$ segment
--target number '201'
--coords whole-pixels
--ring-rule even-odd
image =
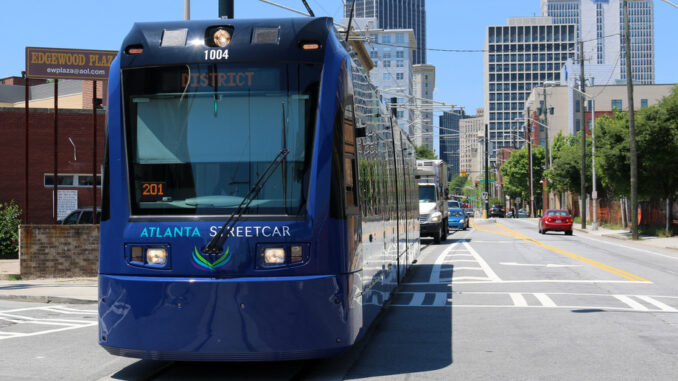
[[[142,184],[142,188],[143,188],[142,194],[145,196],[155,196],[162,195],[164,194],[163,189],[163,184],[158,184],[152,183],[154,184]]]

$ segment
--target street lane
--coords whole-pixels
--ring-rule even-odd
[[[477,223],[469,232],[454,232],[444,245],[432,245],[414,269],[409,281],[400,287],[397,295],[361,356],[347,374],[349,379],[586,379],[596,380],[645,379],[673,380],[678,371],[678,262],[673,252],[610,243],[575,232],[575,236],[566,236],[561,233],[539,235],[535,223],[522,220],[501,219],[496,223]],[[415,367],[406,355],[416,351],[415,359],[447,357],[448,363],[429,361]],[[428,338],[436,331],[440,334],[434,342]],[[443,316],[451,320],[430,318]]]

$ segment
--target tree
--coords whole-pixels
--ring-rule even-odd
[[[530,193],[529,180],[530,173],[529,166],[528,148],[526,147],[517,151],[513,151],[508,160],[502,165],[500,169],[504,183],[503,191],[512,198],[520,197],[524,200],[529,200]],[[545,154],[544,147],[535,147],[532,151],[533,173],[533,186],[535,199],[539,198],[540,180],[542,179]]]
[[[416,158],[419,159],[429,159],[434,160],[438,159],[433,150],[432,150],[428,147],[426,145],[423,145],[419,146],[415,146],[416,152]]]
[[[580,175],[581,167],[581,141],[582,133],[580,132],[576,135],[563,136],[560,132],[556,137],[552,146],[553,167],[546,172],[546,177],[550,180],[549,189],[564,192],[569,192],[577,194],[581,193],[581,179]],[[591,161],[587,160],[586,173],[586,190],[588,194],[592,191],[592,172]],[[590,137],[586,135],[587,143],[587,159],[592,158],[592,142]],[[605,191],[599,177],[597,177],[597,192]]]
[[[20,217],[22,212],[12,199],[10,202],[4,203],[0,203],[0,258],[16,258],[18,254],[18,227],[21,222]]]
[[[452,194],[461,194],[463,193],[463,189],[467,182],[468,177],[464,176],[456,175],[449,183],[449,193]]]
[[[666,232],[670,230],[671,207],[678,191],[678,159],[678,87],[673,89],[671,94],[655,105],[640,110],[636,118],[636,136],[639,166],[638,170],[639,198],[662,199],[667,200],[666,221]],[[605,116],[597,120],[596,144],[597,166],[600,170],[603,182],[617,196],[628,196],[630,192],[630,167],[628,129],[628,115],[624,113],[615,113],[613,117]]]

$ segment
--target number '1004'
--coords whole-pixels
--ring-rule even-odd
[[[222,50],[215,49],[211,50],[205,50],[204,52],[205,56],[204,59],[207,60],[215,60],[228,59],[228,50]]]

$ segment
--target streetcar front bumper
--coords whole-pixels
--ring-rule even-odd
[[[259,277],[237,278],[197,278],[99,275],[99,343],[109,352],[116,355],[148,359],[182,361],[268,361],[326,357],[340,353],[355,341],[360,327],[351,326],[351,322],[361,321],[352,315],[360,310],[353,305],[349,287],[351,275],[331,276]]]

